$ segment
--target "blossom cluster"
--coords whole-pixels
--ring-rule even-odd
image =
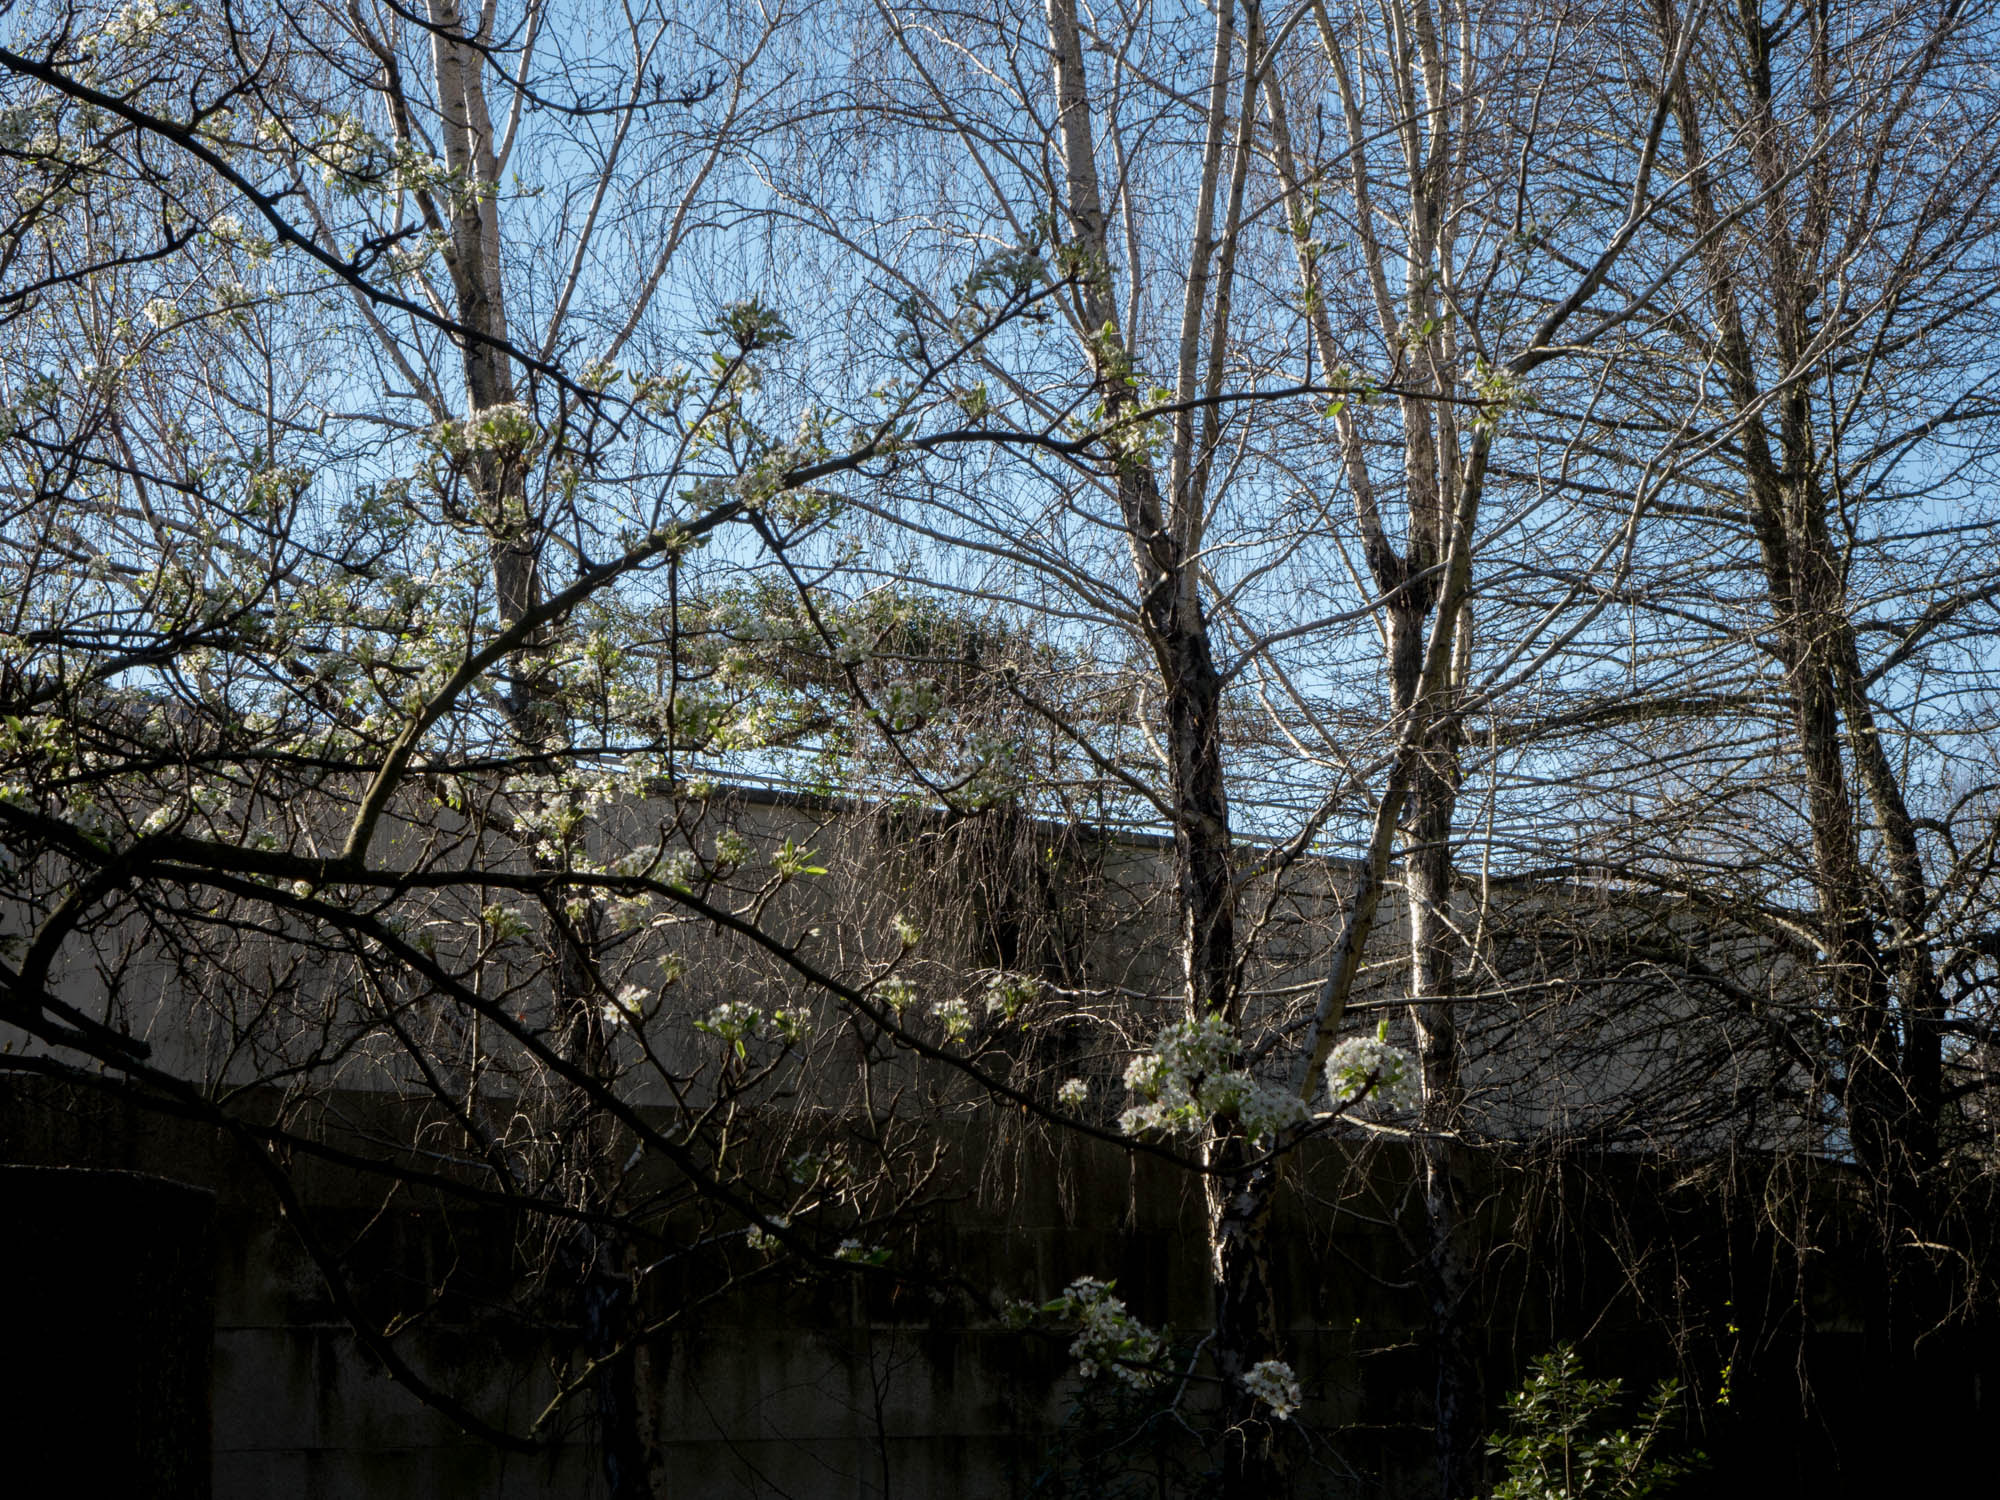
[[[208,234],[217,244],[239,248],[254,262],[268,259],[275,245],[269,237],[249,231],[240,217],[233,213],[221,213],[211,219],[208,225]]]
[[[740,1056],[747,1055],[747,1042],[762,1035],[788,1045],[795,1045],[807,1039],[812,1029],[809,1013],[801,1008],[780,1008],[767,1013],[749,1001],[723,1001],[711,1009],[707,1016],[693,1023],[695,1030],[715,1037],[727,1044]]]
[[[460,462],[489,453],[508,460],[523,461],[538,451],[547,437],[531,412],[522,402],[490,405],[464,420],[445,420],[431,429],[426,438],[447,458]]]
[[[1080,1329],[1068,1350],[1086,1379],[1106,1370],[1127,1385],[1141,1389],[1157,1384],[1164,1376],[1155,1366],[1165,1346],[1163,1337],[1130,1314],[1122,1300],[1112,1295],[1113,1283],[1082,1276],[1070,1284],[1062,1296],[1042,1309],[1078,1323]]]
[[[139,830],[142,835],[151,835],[174,827],[197,813],[212,815],[224,808],[230,800],[228,789],[221,786],[209,785],[195,787],[155,809],[142,823]]]
[[[641,985],[626,985],[620,989],[615,998],[603,1006],[602,1013],[607,1024],[636,1024],[644,1019],[646,1002],[651,998],[650,992]]]
[[[621,878],[643,878],[656,881],[671,888],[685,890],[694,888],[701,878],[700,862],[693,852],[685,849],[669,850],[659,843],[652,843],[631,849],[606,863],[602,873]]]
[[[1383,1022],[1373,1037],[1348,1037],[1333,1048],[1324,1067],[1328,1088],[1337,1107],[1350,1107],[1365,1101],[1391,1112],[1405,1112],[1415,1109],[1421,1100],[1417,1070],[1409,1053],[1387,1041],[1387,1022]]]
[[[893,975],[880,981],[875,988],[874,997],[892,1012],[899,1021],[903,1013],[916,999],[915,990],[906,979]]]
[[[1124,1076],[1125,1087],[1142,1101],[1121,1114],[1120,1127],[1127,1133],[1192,1131],[1218,1118],[1237,1118],[1251,1137],[1260,1139],[1307,1120],[1307,1106],[1293,1092],[1267,1084],[1233,1063],[1241,1052],[1241,1043],[1228,1023],[1218,1016],[1207,1016],[1167,1026],[1156,1038],[1153,1050],[1134,1057]]]
[[[495,941],[505,941],[514,938],[527,936],[534,931],[534,926],[524,911],[501,902],[493,902],[481,909],[481,921],[491,930]]]
[[[694,1023],[696,1029],[713,1035],[726,1042],[739,1043],[754,1034],[763,1014],[752,1004],[746,1001],[725,1001],[714,1007],[706,1018]]]
[[[647,1019],[650,1005],[660,993],[678,983],[685,974],[685,961],[679,954],[667,954],[658,961],[660,980],[655,987],[636,983],[626,984],[619,989],[614,999],[604,1004],[602,1014],[606,1023],[613,1026],[625,1024],[639,1025]],[[774,1029],[778,1029],[777,1020],[789,1013],[781,1011],[770,1019]],[[790,1034],[780,1031],[790,1040]]]
[[[100,40],[122,47],[133,47],[150,38],[179,7],[170,6],[164,9],[150,0],[133,0],[107,19]]]
[[[931,1012],[944,1028],[948,1040],[955,1042],[964,1040],[970,1033],[974,1021],[969,1003],[962,998],[952,998],[934,1004]]]
[[[998,1015],[1005,1020],[1012,1021],[1024,1005],[1036,998],[1037,984],[1032,978],[1020,975],[1002,973],[994,976],[989,980],[984,993],[985,1009],[989,1015]]]
[[[1302,1402],[1301,1387],[1291,1367],[1283,1361],[1268,1359],[1257,1362],[1243,1378],[1243,1384],[1257,1398],[1270,1406],[1273,1415],[1282,1420],[1290,1418]]]

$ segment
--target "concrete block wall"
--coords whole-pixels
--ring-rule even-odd
[[[1079,1389],[1062,1335],[1013,1331],[979,1308],[906,1295],[858,1274],[826,1281],[754,1283],[666,1341],[661,1417],[677,1497],[950,1496],[954,1500],[1025,1498],[1061,1446]],[[135,1115],[84,1095],[28,1090],[0,1104],[0,1160],[56,1160],[197,1184],[210,1207],[212,1234],[203,1255],[212,1491],[215,1500],[399,1500],[405,1496],[582,1497],[603,1489],[582,1404],[542,1454],[507,1455],[461,1433],[378,1367],[336,1312],[317,1271],[235,1148],[188,1128]],[[1008,1195],[953,1204],[917,1233],[917,1252],[995,1297],[1050,1298],[1078,1274],[1113,1278],[1136,1313],[1191,1345],[1207,1318],[1198,1207],[1173,1175],[1106,1150],[1013,1172]],[[1381,1413],[1362,1403],[1357,1348],[1407,1343],[1407,1328],[1384,1329],[1372,1314],[1404,1310],[1345,1283],[1351,1273],[1320,1261],[1301,1224],[1280,1232],[1288,1282],[1312,1290],[1288,1311],[1299,1364],[1314,1386],[1316,1415],[1379,1426]],[[416,1327],[401,1347],[426,1375],[494,1422],[522,1431],[550,1396],[553,1345],[536,1334],[470,1323]],[[447,1252],[442,1224],[411,1214],[384,1250],[414,1277]],[[383,1215],[350,1185],[313,1178],[322,1227],[338,1234]],[[1345,1246],[1347,1262],[1363,1265],[1394,1257],[1364,1233]]]

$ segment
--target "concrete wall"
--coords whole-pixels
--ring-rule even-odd
[[[202,1451],[201,1395],[208,1400],[215,1500],[590,1496],[603,1490],[582,1410],[541,1454],[509,1456],[464,1436],[395,1382],[361,1349],[238,1148],[69,1090],[30,1085],[0,1096],[0,1161],[64,1163],[175,1179],[0,1170],[7,1206],[9,1495],[201,1495],[183,1460]],[[986,1190],[943,1208],[909,1243],[910,1260],[943,1295],[858,1275],[804,1281],[779,1273],[746,1283],[661,1341],[660,1416],[675,1500],[947,1496],[959,1500],[1109,1493],[1107,1477],[1167,1476],[1163,1494],[1195,1496],[1201,1456],[1168,1424],[1145,1430],[1109,1384],[1077,1381],[1060,1337],[1008,1330],[980,1295],[1047,1298],[1079,1273],[1113,1277],[1135,1312],[1190,1349],[1206,1322],[1198,1209],[1174,1174],[1109,1150],[1041,1152],[1028,1139],[985,1140]],[[1484,1170],[1491,1253],[1477,1321],[1493,1397],[1560,1336],[1582,1337],[1592,1375],[1681,1373],[1715,1470],[1689,1493],[1822,1499],[1976,1459],[2000,1383],[2000,1337],[1977,1321],[1940,1332],[1915,1366],[1882,1366],[1883,1288],[1870,1280],[1865,1218],[1845,1223],[1841,1174],[1787,1185],[1786,1167],[1745,1168],[1734,1185],[1689,1162],[1510,1165],[1496,1158]],[[1425,1308],[1396,1219],[1411,1186],[1407,1160],[1324,1146],[1295,1175],[1273,1226],[1285,1343],[1309,1396],[1294,1449],[1298,1497],[1420,1497],[1430,1493]],[[460,1302],[398,1340],[417,1368],[491,1420],[521,1429],[546,1397],[560,1339]],[[482,1222],[438,1215],[308,1172],[314,1223],[339,1244],[376,1311],[443,1268],[477,1259]],[[1802,1193],[1799,1221],[1775,1232],[1730,1193],[1775,1200]],[[22,1456],[61,1454],[46,1483]],[[1816,1254],[1800,1260],[1789,1234],[1809,1233]]]
[[[1025,1497],[1058,1466],[1083,1393],[1061,1335],[1010,1330],[992,1312],[992,1298],[1050,1298],[1078,1274],[1114,1277],[1136,1313],[1192,1343],[1206,1313],[1199,1206],[1182,1195],[1176,1175],[1103,1150],[1044,1157],[1027,1148],[994,1178],[1009,1185],[943,1211],[918,1234],[912,1253],[952,1286],[939,1298],[900,1290],[861,1274],[811,1281],[779,1274],[748,1284],[663,1341],[662,1425],[678,1496]],[[335,1500],[455,1496],[584,1496],[602,1488],[587,1431],[587,1400],[547,1453],[515,1457],[468,1439],[393,1381],[359,1346],[288,1227],[235,1148],[194,1129],[174,1129],[70,1090],[31,1088],[10,1094],[0,1115],[0,1159],[49,1159],[169,1177],[213,1193],[206,1273],[172,1294],[197,1317],[212,1316],[213,1493],[217,1500],[283,1495]],[[1280,1229],[1284,1284],[1301,1290],[1288,1332],[1322,1426],[1361,1425],[1344,1461],[1363,1465],[1369,1485],[1317,1485],[1307,1493],[1383,1493],[1380,1470],[1421,1462],[1421,1390],[1362,1367],[1369,1349],[1406,1346],[1420,1308],[1370,1280],[1405,1273],[1392,1237],[1350,1225],[1334,1260],[1296,1202]],[[521,1430],[548,1395],[552,1339],[474,1315],[422,1326],[399,1343],[419,1369],[484,1416]],[[369,1262],[418,1281],[478,1225],[398,1208],[352,1183],[309,1175],[319,1233],[349,1245],[365,1291]],[[98,1270],[55,1264],[34,1283],[62,1307],[86,1307],[102,1296]],[[128,1240],[160,1228],[136,1214],[120,1227]],[[116,1204],[108,1196],[75,1227],[100,1226]],[[138,1355],[92,1351],[126,1369]]]
[[[864,1276],[794,1283],[781,1267],[683,1319],[662,1342],[661,1416],[680,1496],[1027,1496],[1069,1469],[1076,1485],[1094,1425],[1107,1431],[1132,1415],[1072,1378],[1064,1338],[1009,1331],[993,1316],[993,1298],[1047,1299],[1078,1274],[1114,1278],[1137,1314],[1193,1344],[1207,1315],[1198,1187],[1115,1148],[1037,1143],[990,1109],[957,1148],[950,1199],[927,1213],[901,1253],[940,1285],[940,1301],[910,1291],[892,1298]],[[598,1472],[581,1416],[540,1454],[510,1457],[458,1433],[365,1355],[240,1147],[74,1090],[21,1086],[0,1108],[0,1160],[137,1170],[215,1194],[212,1381],[215,1495],[351,1497],[590,1494]],[[1065,986],[1063,1004],[1118,1021],[1135,1043],[1176,1010],[1168,853],[1156,840],[1080,838],[1062,884],[1035,912],[1006,912],[1012,876],[921,816],[885,832],[878,813],[794,800],[720,799],[704,837],[732,825],[762,847],[788,837],[838,853],[852,876],[840,892],[800,882],[777,917],[799,929],[818,919],[876,941],[901,909],[934,928],[922,977],[943,987],[1001,962],[1006,941],[1028,945],[1015,961]],[[1493,1132],[1585,1128],[1657,1090],[1729,1093],[1764,1064],[1755,1034],[1707,1017],[1691,1029],[1685,995],[1645,988],[1611,939],[1620,918],[1552,890],[1500,889],[1483,910],[1466,897],[1494,990],[1468,1053],[1476,1119]],[[1327,1145],[1287,1198],[1276,1229],[1288,1353],[1308,1385],[1301,1494],[1417,1495],[1428,1487],[1426,1320],[1398,1219],[1409,1211],[1408,1178],[1392,1150],[1359,1159],[1355,1142]],[[126,929],[105,925],[60,970],[65,996],[154,1040],[157,1061],[212,1091],[255,1081],[255,1066],[226,1047],[232,1014],[276,995],[308,1012],[342,981],[330,968],[292,965],[274,940],[199,994],[183,993]],[[382,1317],[420,1305],[425,1291],[456,1276],[520,1304],[524,1277],[507,1259],[508,1232],[330,1172],[305,1172],[311,1215]],[[498,1425],[524,1431],[548,1399],[564,1335],[483,1311],[467,1292],[398,1341],[425,1376]],[[1273,898],[1250,976],[1261,1015],[1301,1003],[1339,926],[1349,873],[1335,861],[1300,865]],[[389,1053],[338,1046],[308,1079],[342,1127],[407,1139],[392,1106],[410,1076]],[[707,935],[649,931],[630,961],[679,942],[696,958],[659,1051],[671,1068],[692,1056],[688,1019],[763,982],[753,961]],[[1092,1076],[1106,1119],[1119,1108],[1124,1049],[1096,1041],[1064,1055],[1068,1031],[1048,1028],[1042,1065]],[[1356,1025],[1396,1016],[1403,924],[1391,904],[1370,956],[1382,983],[1364,994]],[[1516,1279],[1496,1370],[1544,1347],[1556,1320]],[[811,1056],[801,1096],[838,1111],[853,1083],[831,1046]],[[1128,1444],[1119,1460],[1180,1472],[1200,1461],[1171,1431]],[[604,837],[630,844],[667,809],[622,808]],[[1593,939],[1532,952],[1534,934],[1584,929]],[[635,1066],[631,1098],[659,1099]],[[307,1029],[288,1047],[326,1046]]]

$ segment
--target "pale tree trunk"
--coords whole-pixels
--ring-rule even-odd
[[[446,206],[449,240],[445,255],[456,304],[462,372],[471,419],[518,400],[507,348],[507,326],[501,280],[497,169],[483,79],[485,54],[466,40],[455,0],[429,0],[433,62],[446,164],[461,188]],[[518,618],[539,601],[538,546],[530,520],[523,467],[503,454],[481,453],[475,459],[475,485],[490,534],[497,612],[502,622]],[[535,681],[537,652],[533,643],[515,659],[508,706],[524,742],[532,748],[546,736]]]
[[[1450,269],[1456,160],[1446,61],[1427,0],[1396,4],[1394,69],[1408,217],[1404,227],[1402,306],[1391,291],[1388,251],[1377,236],[1374,194],[1363,150],[1367,136],[1355,83],[1324,6],[1313,13],[1341,102],[1349,154],[1348,180],[1380,338],[1390,350],[1406,345],[1404,329],[1436,327],[1409,345],[1405,382],[1414,390],[1399,401],[1408,525],[1400,550],[1385,529],[1354,416],[1342,407],[1335,420],[1373,585],[1386,597],[1384,674],[1394,715],[1413,739],[1400,827],[1410,944],[1408,987],[1422,1098],[1418,1149],[1424,1209],[1424,1267],[1435,1354],[1435,1443],[1441,1492],[1450,1500],[1473,1493],[1484,1429],[1469,1322],[1478,1251],[1461,1129],[1464,1099],[1458,1026],[1452,1003],[1458,940],[1452,919],[1451,839],[1459,780],[1456,722],[1450,705],[1462,682],[1470,632],[1470,607],[1461,597],[1446,601],[1435,630],[1448,640],[1452,672],[1424,701],[1426,637],[1445,590],[1434,571],[1451,550],[1459,498],[1479,477],[1469,472],[1451,407],[1432,404],[1455,393],[1457,354],[1438,288]],[[1276,76],[1265,89],[1275,153],[1320,360],[1330,373],[1342,365],[1303,230],[1307,209]]]
[[[1379,240],[1385,217],[1370,200],[1364,106],[1324,7],[1309,11],[1326,44],[1353,154],[1315,183],[1339,182],[1354,200],[1346,224],[1357,238],[1400,407],[1406,533],[1391,541],[1354,413],[1335,404],[1334,422],[1372,582],[1382,597],[1395,748],[1347,921],[1329,964],[1293,1082],[1308,1100],[1332,1046],[1400,841],[1412,932],[1409,995],[1423,1078],[1427,1270],[1438,1328],[1438,1460],[1446,1493],[1469,1494],[1482,1430],[1469,1337],[1476,1244],[1462,1147],[1463,1083],[1452,991],[1460,944],[1453,921],[1450,846],[1459,778],[1457,719],[1469,661],[1471,555],[1493,431],[1489,420],[1461,433],[1454,403],[1463,398],[1452,237],[1471,172],[1461,159],[1478,106],[1471,18],[1456,16],[1457,72],[1428,0],[1391,0],[1383,31],[1407,216],[1395,259]],[[1116,491],[1136,569],[1138,616],[1164,687],[1189,1010],[1240,1020],[1228,816],[1221,773],[1221,688],[1201,607],[1199,567],[1213,414],[1176,416],[1165,487],[1147,458],[1114,459]],[[1307,240],[1306,186],[1295,165],[1276,70],[1262,69],[1261,14],[1250,0],[1213,6],[1216,31],[1174,388],[1182,403],[1218,392],[1244,169],[1263,91],[1287,217],[1297,231],[1307,319],[1324,370],[1342,367]],[[1248,1494],[1258,1478],[1281,1476],[1236,1380],[1257,1359],[1278,1357],[1267,1231],[1276,1169],[1249,1170],[1241,1137],[1219,1128],[1210,1144],[1217,1359],[1244,1423],[1227,1459],[1231,1487]],[[1089,91],[1073,0],[1046,0],[1067,233],[1086,272],[1074,311],[1108,415],[1132,410],[1129,359],[1111,292],[1104,205],[1094,158]],[[1556,354],[1555,337],[1592,299],[1651,211],[1650,181],[1664,115],[1658,94],[1625,219],[1497,375],[1517,379]],[[1244,69],[1226,211],[1216,217],[1233,57],[1241,52]],[[1662,59],[1670,77],[1685,64],[1685,48]]]
[[[1485,1432],[1472,1327],[1478,1316],[1474,1293],[1480,1254],[1467,1152],[1461,1138],[1465,1097],[1454,999],[1456,960],[1462,945],[1453,921],[1453,873],[1450,848],[1458,780],[1455,733],[1450,715],[1431,711],[1422,759],[1414,777],[1404,821],[1404,880],[1410,930],[1410,1015],[1416,1046],[1421,1098],[1417,1147],[1424,1209],[1424,1276],[1434,1347],[1434,1444],[1441,1494],[1449,1500],[1474,1494],[1479,1481],[1478,1445]],[[1417,673],[1405,650],[1391,656],[1399,712],[1414,712]],[[1391,631],[1392,644],[1415,632],[1413,621]]]
[[[1170,770],[1181,943],[1188,1012],[1240,1022],[1230,822],[1223,772],[1222,685],[1202,604],[1198,556],[1204,495],[1196,477],[1205,467],[1195,450],[1192,414],[1177,422],[1167,496],[1151,464],[1129,456],[1117,458],[1114,483],[1133,562],[1140,622],[1161,682]],[[1211,1348],[1223,1391],[1225,1493],[1244,1496],[1277,1494],[1284,1481],[1270,1423],[1242,1381],[1253,1366],[1280,1353],[1268,1232],[1276,1172],[1271,1165],[1250,1165],[1251,1147],[1234,1121],[1218,1122],[1206,1144],[1214,1333]],[[1115,418],[1135,407],[1109,274],[1109,244],[1096,162],[1089,89],[1073,0],[1047,0],[1046,8],[1069,239],[1084,253],[1086,268],[1074,310],[1108,416]],[[1218,10],[1201,198],[1183,311],[1179,386],[1193,394],[1203,365],[1200,334],[1216,245],[1213,213],[1234,46],[1233,6],[1225,0]],[[1226,288],[1234,225],[1230,223],[1214,276]],[[1219,341],[1226,330],[1211,325],[1208,338]]]
[[[450,239],[445,255],[456,304],[462,370],[471,420],[516,402],[502,279],[497,156],[485,86],[485,37],[468,38],[455,0],[429,0],[433,66],[446,164],[460,188],[445,207]],[[634,1346],[644,1319],[637,1305],[634,1253],[622,1235],[582,1226],[570,1246],[569,1259],[581,1285],[582,1356],[592,1364],[600,1452],[611,1500],[656,1500],[665,1493],[665,1471],[657,1435],[657,1363],[652,1351]],[[488,528],[497,615],[501,624],[518,619],[541,602],[539,518],[532,512],[525,461],[504,450],[475,454],[472,475],[479,513]],[[572,919],[557,901],[548,913],[553,983],[565,1026],[567,1055],[593,1078],[609,1077],[609,1046],[590,975],[596,935],[591,914]],[[507,707],[515,735],[530,754],[550,748],[560,733],[559,710],[545,682],[547,639],[537,632],[511,660]],[[577,1097],[571,1101],[572,1182],[586,1210],[609,1211],[619,1190],[611,1125]]]

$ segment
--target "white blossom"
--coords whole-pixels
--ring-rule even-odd
[[[970,1005],[963,998],[952,998],[938,1003],[932,1007],[932,1014],[943,1025],[948,1039],[954,1041],[962,1040],[971,1031],[972,1015]]]
[[[488,453],[519,460],[541,447],[544,435],[528,407],[518,401],[485,407],[464,420],[445,420],[429,431],[430,441],[447,456],[457,460]]]
[[[605,1021],[612,1025],[635,1023],[643,1019],[645,1003],[651,998],[651,993],[642,986],[628,985],[621,988],[615,998],[603,1006],[602,1011]]]
[[[1237,1113],[1246,1133],[1254,1139],[1268,1138],[1279,1132],[1305,1123],[1312,1115],[1305,1101],[1289,1089],[1269,1085],[1255,1079],[1238,1104]]]
[[[450,186],[454,175],[446,163],[422,151],[410,142],[396,142],[387,184],[399,189],[421,191]]]
[[[713,1008],[705,1019],[695,1023],[696,1029],[713,1035],[726,1042],[734,1044],[740,1052],[744,1041],[754,1035],[763,1015],[752,1003],[744,1001],[724,1001]]]
[[[492,929],[497,941],[528,934],[533,930],[532,925],[521,911],[496,902],[482,909],[481,916],[484,923]]]
[[[23,150],[38,133],[38,110],[30,105],[14,105],[0,109],[0,147],[17,151]]]
[[[216,216],[209,222],[208,231],[211,237],[219,243],[240,248],[255,262],[268,258],[273,247],[271,240],[248,231],[242,219],[234,213],[224,213]]]
[[[140,825],[139,831],[142,836],[151,835],[162,831],[169,827],[188,810],[185,800],[178,800],[156,808]]]
[[[1302,1402],[1301,1388],[1290,1365],[1278,1360],[1265,1360],[1257,1362],[1243,1378],[1243,1384],[1257,1398],[1271,1407],[1273,1415],[1282,1420],[1290,1418]]]
[[[609,874],[621,877],[643,876],[662,860],[663,852],[658,844],[650,844],[628,850],[610,862],[606,868]],[[525,811],[520,822],[525,826],[529,815]]]
[[[804,1008],[778,1008],[767,1017],[770,1032],[788,1044],[796,1045],[810,1038],[812,1030],[812,1018]]]
[[[1305,1121],[1309,1113],[1303,1101],[1288,1090],[1267,1083],[1230,1063],[1241,1053],[1241,1044],[1226,1020],[1212,1015],[1167,1026],[1156,1039],[1153,1050],[1134,1057],[1124,1076],[1125,1087],[1141,1101],[1121,1113],[1120,1126],[1128,1135],[1153,1132],[1171,1133],[1198,1129],[1217,1119],[1237,1118],[1252,1138],[1262,1138]]]
[[[1080,1328],[1069,1349],[1085,1379],[1106,1371],[1133,1388],[1148,1388],[1164,1378],[1163,1372],[1154,1367],[1165,1345],[1164,1337],[1130,1314],[1122,1300],[1111,1295],[1113,1284],[1082,1276],[1067,1287],[1061,1298],[1042,1309],[1076,1321]]]
[[[1350,1037],[1335,1045],[1324,1066],[1328,1087],[1336,1107],[1366,1102],[1393,1112],[1408,1112],[1421,1102],[1415,1063],[1408,1052],[1387,1042],[1386,1020],[1372,1037]]]
[[[989,1014],[998,1014],[1010,1022],[1022,1007],[1036,996],[1036,985],[1032,979],[1020,975],[998,974],[988,981],[985,996],[985,1007]]]
[[[1057,1102],[1064,1107],[1074,1110],[1082,1108],[1089,1101],[1090,1087],[1087,1081],[1080,1078],[1072,1078],[1065,1081],[1058,1089],[1056,1095]]]
[[[320,161],[322,181],[329,188],[351,188],[349,178],[378,150],[379,142],[354,116],[340,115],[333,120],[327,130],[314,144],[314,152]]]
[[[132,0],[107,20],[99,42],[107,41],[115,45],[132,46],[144,40],[159,28],[164,18],[159,6],[151,0]]]

